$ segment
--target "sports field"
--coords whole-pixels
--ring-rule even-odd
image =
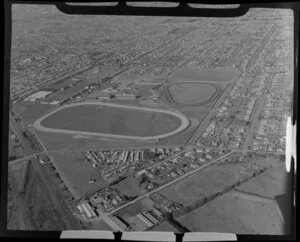
[[[99,103],[82,103],[80,104],[66,106],[48,114],[35,122],[34,126],[47,132],[83,132],[91,135],[116,136],[120,138],[124,137],[133,138],[160,138],[166,136],[171,135],[184,129],[188,126],[188,121],[184,115],[166,110],[162,110],[140,107],[136,107],[114,104],[102,104],[99,109]]]
[[[188,82],[190,83],[174,83],[168,86],[168,90],[170,94],[172,101],[178,104],[190,106],[191,105],[199,105],[209,101],[213,99],[216,95],[219,89],[218,86],[212,84],[204,83]]]

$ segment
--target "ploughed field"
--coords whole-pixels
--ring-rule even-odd
[[[105,106],[97,111],[99,105],[93,104],[86,105],[81,105],[65,108],[53,113],[41,121],[41,125],[47,128],[79,131],[119,135],[138,136],[140,137],[145,136],[151,136],[158,135],[173,131],[180,126],[181,120],[175,116],[165,113],[158,112],[117,107],[113,107]]]

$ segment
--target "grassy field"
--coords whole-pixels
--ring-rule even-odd
[[[13,104],[12,105],[14,111],[18,113],[20,113],[24,111],[25,109],[26,111],[26,107],[29,106],[33,105],[35,103],[32,101],[23,101]]]
[[[265,167],[270,167],[271,163],[270,159],[267,161],[262,159],[256,158],[246,159],[242,162],[237,162],[236,160],[237,154],[233,154],[228,157],[210,166],[199,171],[177,183],[171,186],[164,189],[160,192],[163,195],[176,202],[181,203],[186,206],[193,204],[195,202],[203,199],[218,192],[222,191],[227,188],[239,181],[246,178],[250,177],[253,173]]]
[[[85,88],[86,85],[88,85],[88,83],[84,81],[77,83],[76,85],[72,86],[71,87],[67,89],[62,91],[58,91],[58,92],[50,96],[51,99],[56,100],[56,98],[59,99],[63,99],[69,97],[70,97],[76,94]]]
[[[190,230],[194,232],[224,232],[242,234],[283,234],[283,222],[280,217],[275,203],[267,203],[249,200],[233,196],[229,193],[228,193],[214,200],[208,204],[193,211],[178,219],[177,219],[182,225],[187,227]]]
[[[103,133],[123,135],[142,136],[149,136],[161,134],[172,131],[178,127],[181,121],[175,116],[163,113],[120,108],[106,107],[97,111],[97,105],[82,105],[66,108],[58,111],[43,120],[41,123],[45,127],[61,129]]]
[[[286,189],[287,173],[286,173],[284,164],[283,164],[267,171],[263,176],[259,176],[256,178],[248,182],[241,185],[238,189],[243,191],[247,191],[254,192],[259,195],[274,198],[279,195],[286,193]]]
[[[127,85],[135,81],[139,78],[139,76],[133,75],[121,75],[123,74],[119,75],[115,77],[113,82],[116,83],[121,83],[125,85]]]
[[[35,120],[40,117],[48,111],[55,107],[55,105],[37,103],[27,108],[23,106],[17,108],[16,111],[19,114],[23,121],[28,122],[34,121]]]
[[[97,222],[92,222],[87,226],[85,230],[106,230],[110,231],[113,229],[110,226],[103,221],[95,221]]]
[[[179,231],[167,221],[162,221],[164,222],[160,223],[152,229],[151,230],[151,231],[155,231],[170,232],[179,233]]]
[[[193,204],[194,201],[200,200],[204,198],[221,190],[226,186],[232,184],[237,181],[237,177],[236,173],[240,170],[237,167],[233,169],[227,168],[221,168],[212,166],[204,169],[175,184],[160,191],[162,195],[175,202],[178,202],[186,206]]]
[[[191,105],[200,104],[210,99],[211,96],[217,91],[216,87],[210,84],[204,83],[174,83],[169,86],[168,89],[174,101],[179,104],[186,104]]]
[[[120,140],[104,138],[100,138],[93,137],[89,138],[87,137],[67,134],[49,133],[36,131],[36,133],[48,150],[55,150],[59,149],[72,150],[76,150],[81,149],[79,150],[90,149],[99,149],[99,147],[105,149],[113,148],[117,147],[126,148],[129,146],[137,146],[142,143],[132,140]]]
[[[244,183],[233,190],[217,198],[211,202],[176,219],[183,225],[187,227],[192,231],[206,231],[229,232],[241,234],[283,234],[287,232],[288,222],[290,219],[289,206],[287,201],[290,199],[285,194],[286,176],[285,165],[283,163],[268,170],[264,173]]]
[[[190,110],[188,109],[184,109],[183,108],[182,113],[185,115],[189,118],[195,118],[199,121],[202,121],[205,117],[209,111],[207,108],[194,108]]]
[[[69,228],[59,212],[55,209],[53,204],[49,195],[45,190],[45,185],[39,173],[30,164],[26,170],[25,168],[27,163],[26,162],[11,166],[9,170],[10,171],[9,176],[13,178],[15,182],[11,183],[11,189],[10,193],[14,195],[15,199],[15,205],[11,213],[9,213],[8,229],[23,230],[36,230],[59,231]],[[35,160],[31,162],[39,162]]]
[[[122,191],[122,194],[129,196],[139,196],[143,194],[139,186],[137,181],[133,176],[129,176],[121,182],[114,186],[120,191]]]
[[[23,164],[19,165],[11,166],[8,166],[8,180],[7,201],[7,228],[14,229],[25,229],[23,225],[19,215],[20,211],[20,209],[18,205],[19,200],[18,202],[19,187],[24,185],[23,179],[17,179],[18,174],[19,176],[24,176],[25,174],[25,170]]]
[[[222,82],[227,82],[231,81],[235,79],[239,73],[240,72],[236,69],[233,68],[231,69],[222,70],[218,69],[205,69],[201,70],[191,69],[183,69],[178,71],[173,74],[170,78],[171,81],[183,81],[181,82],[188,81],[201,81]]]
[[[163,145],[174,144],[186,144],[189,140],[196,130],[200,122],[196,119],[194,118],[189,119],[191,120],[190,126],[185,130],[184,131],[171,136],[165,138],[159,141],[159,144]]]
[[[155,85],[151,84],[147,85],[143,84],[134,84],[129,87],[131,87],[136,89],[137,91],[136,95],[139,96],[144,97],[148,97],[152,94],[150,90],[157,85],[153,84]]]
[[[84,161],[84,155],[79,152],[61,152],[59,153],[52,153],[51,155],[54,159],[54,161],[63,179],[67,181],[79,194],[82,198],[108,185],[104,180],[103,180],[98,171],[94,168],[88,163]],[[96,179],[96,181],[90,184],[89,181],[92,179]]]

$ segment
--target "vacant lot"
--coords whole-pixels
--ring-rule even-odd
[[[222,82],[226,82],[233,81],[238,76],[239,72],[237,69],[230,69],[223,70],[217,69],[205,69],[201,70],[191,69],[183,69],[176,72],[170,78],[171,81],[182,81],[180,82],[189,81],[201,81]]]
[[[158,112],[144,111],[133,109],[129,109],[110,107],[105,106],[97,111],[98,105],[93,105],[84,105],[68,107],[58,111],[45,118],[41,123],[45,127],[57,129],[73,130],[99,133],[123,135],[136,136],[140,137],[145,136],[151,136],[170,132],[179,127],[181,122],[178,118],[172,115]]]
[[[211,99],[214,97],[218,89],[215,85],[204,83],[199,83],[191,82],[189,83],[175,83],[168,86],[168,90],[171,95],[173,101],[178,104],[182,104],[183,106],[188,105],[198,105]]]
[[[84,197],[108,185],[102,178],[97,170],[98,169],[93,168],[92,165],[85,161],[84,155],[79,152],[62,152],[60,153],[54,153],[50,155],[54,158],[54,161],[62,178],[69,184],[78,192],[81,197]],[[95,183],[88,183],[92,179],[96,179]]]

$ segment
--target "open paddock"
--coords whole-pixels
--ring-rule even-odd
[[[151,231],[156,231],[169,232],[180,233],[180,231],[179,231],[166,220],[162,222],[152,228]]]
[[[100,175],[98,170],[92,167],[92,165],[85,161],[84,155],[80,152],[56,152],[49,154],[53,157],[55,164],[58,168],[58,170],[64,180],[67,180],[67,183],[71,185],[76,192],[83,198],[95,192],[100,189],[105,187],[108,185],[104,179]],[[89,183],[91,179],[97,180],[93,183]]]
[[[285,168],[285,164],[283,162],[283,164],[273,168],[267,171],[261,176],[259,176],[245,183],[238,187],[238,189],[242,191],[246,191],[257,194],[261,196],[266,196],[271,198],[275,198],[277,196],[286,193],[287,175]]]
[[[212,165],[191,175],[177,183],[166,188],[160,191],[161,194],[171,200],[182,204],[185,206],[191,205],[196,201],[203,199],[208,196],[220,191],[228,186],[233,184],[244,175],[240,166],[235,166],[217,167]]]
[[[63,99],[69,97],[71,97],[84,89],[88,84],[89,83],[84,82],[80,82],[76,84],[73,84],[75,85],[69,87],[69,88],[65,90],[61,90],[50,96],[51,99],[56,100],[56,98],[59,99]]]
[[[28,103],[23,102],[23,106],[20,102],[18,106],[12,108],[14,109],[25,123],[33,121],[40,117],[44,114],[51,110],[51,109],[55,108],[55,105],[38,103],[33,104],[33,102]]]
[[[59,133],[51,133],[47,132],[35,131],[35,132],[48,150],[57,150],[61,149],[66,150],[76,150],[99,149],[99,147],[106,149],[112,149],[117,147],[122,148],[126,148],[129,146],[138,146],[142,144],[142,142],[138,142],[134,140],[130,140],[112,139],[101,137],[80,135]]]
[[[136,81],[139,77],[140,76],[132,75],[121,75],[123,74],[116,76],[115,78],[116,82],[118,81],[125,82],[129,82]]]
[[[61,80],[57,82],[52,84],[51,87],[59,90],[60,89],[71,84],[75,84],[76,81],[72,78],[68,78],[70,79]]]
[[[134,84],[129,87],[134,88],[137,90],[136,95],[142,97],[148,97],[152,95],[151,89],[155,87],[156,86],[158,85],[154,84]]]
[[[283,234],[284,224],[281,218],[275,203],[267,203],[245,199],[237,197],[230,192],[195,210],[177,219],[182,225],[186,227],[192,232],[206,231],[207,232],[219,232],[241,234]]]
[[[18,102],[14,104],[12,104],[12,108],[14,112],[15,111],[17,113],[24,112],[22,111],[26,110],[26,108],[35,104],[37,102],[31,101],[21,101],[19,102]]]
[[[183,109],[182,112],[185,116],[186,115],[189,119],[194,118],[198,120],[200,123],[203,120],[208,113],[209,111],[209,109],[200,107],[200,108]]]

